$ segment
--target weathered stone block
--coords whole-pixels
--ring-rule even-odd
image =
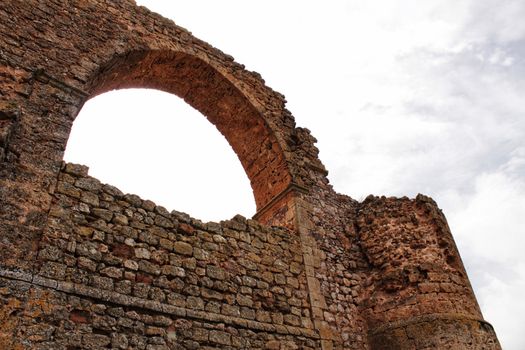
[[[136,258],[141,259],[149,259],[151,258],[151,254],[149,250],[146,248],[135,248],[134,250],[135,256]]]
[[[173,243],[173,249],[176,253],[184,255],[191,256],[193,255],[193,247],[188,243],[180,241]]]
[[[123,270],[119,268],[113,267],[108,267],[101,270],[101,274],[115,279],[119,279],[122,278],[123,274]]]
[[[98,208],[93,208],[92,211],[91,211],[93,215],[102,219],[107,222],[111,221],[113,214],[112,212],[106,209]]]
[[[87,176],[88,174],[89,169],[87,166],[83,165],[76,164],[70,163],[66,163],[64,168],[64,172],[70,174],[77,176]]]
[[[124,215],[117,213],[115,213],[113,218],[112,221],[114,223],[120,225],[128,225],[128,218]]]
[[[43,276],[55,279],[62,280],[65,278],[66,272],[66,266],[62,264],[55,262],[45,262],[40,270],[40,274]]]
[[[82,344],[88,349],[94,349],[92,350],[103,348],[110,344],[111,343],[111,339],[107,336],[99,334],[85,334],[82,338]]]
[[[170,265],[166,265],[162,267],[162,274],[170,276],[183,277],[187,276],[186,275],[185,271],[183,268]]]
[[[100,190],[102,186],[99,180],[96,179],[91,177],[84,177],[77,179],[75,182],[75,187],[94,193],[96,193]]]
[[[206,268],[206,274],[211,278],[221,280],[225,280],[227,276],[227,273],[222,268],[212,265],[208,265]]]
[[[211,330],[209,333],[209,340],[214,343],[221,345],[227,345],[227,346],[231,345],[231,335],[225,332],[221,331]]]

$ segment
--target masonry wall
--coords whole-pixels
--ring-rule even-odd
[[[266,226],[240,216],[220,223],[204,223],[176,210],[169,213],[162,207],[134,195],[126,194],[89,176],[87,166],[64,163],[52,196],[50,215],[38,248],[35,273],[28,273],[15,268],[0,268],[1,324],[0,345],[7,349],[23,348],[48,349],[127,349],[210,348],[319,349],[323,340],[330,339],[332,348],[351,349],[469,348],[476,343],[484,349],[497,349],[493,328],[481,320],[478,307],[470,296],[471,290],[447,231],[446,222],[433,201],[421,195],[416,200],[370,197],[361,203],[331,192],[317,192],[324,208],[312,210],[306,220],[312,222],[309,232],[311,251],[305,252],[302,236],[283,228]],[[311,300],[312,287],[307,285],[310,274],[318,280],[321,300]],[[319,335],[315,322],[321,320],[330,326]]]
[[[15,294],[8,304],[20,299],[23,310],[28,302],[50,305],[47,314],[34,325],[34,320],[17,320],[18,325],[11,336],[3,340],[18,339],[38,328],[40,333],[30,339],[33,347],[52,349],[68,346],[96,348],[117,344],[117,348],[127,348],[126,344],[137,348],[160,349],[176,344],[185,348],[202,348],[206,346],[240,348],[272,348],[273,344],[291,344],[303,348],[319,348],[319,341],[310,318],[302,256],[298,238],[285,229],[264,227],[254,221],[238,216],[231,220],[218,223],[203,223],[179,212],[169,213],[163,208],[133,195],[125,195],[117,189],[88,176],[86,167],[67,164],[61,173],[53,198],[49,221],[38,251],[39,270],[32,278],[33,285],[27,285],[28,291],[21,294],[12,283],[4,281],[4,295]],[[24,278],[19,278],[18,285],[23,286]]]

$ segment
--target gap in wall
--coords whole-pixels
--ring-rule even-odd
[[[171,210],[181,211],[204,221],[218,221],[231,218],[238,213],[250,218],[255,212],[255,203],[250,183],[238,158],[224,137],[203,115],[175,95],[152,89],[125,89],[108,92],[88,100],[74,122],[64,157],[64,161],[87,165],[90,169],[89,174],[102,182],[115,186],[125,193],[137,194],[144,199],[148,199]]]

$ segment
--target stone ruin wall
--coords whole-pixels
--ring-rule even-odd
[[[482,317],[443,214],[430,198],[420,195],[415,199],[370,197],[361,203],[332,191],[309,130],[296,127],[282,95],[266,87],[258,74],[246,70],[229,56],[199,40],[175,24],[127,0],[41,1],[9,0],[0,10],[0,348],[11,349],[316,349],[500,349],[494,330]],[[169,213],[162,207],[89,177],[86,167],[61,162],[73,120],[87,99],[114,88],[150,87],[174,93],[202,112],[230,142],[251,181],[258,212],[249,220],[239,216],[219,223],[204,223],[178,212]]]
[[[19,294],[27,303],[36,292],[48,306],[42,309],[39,322],[35,325],[28,309],[28,319],[22,319],[21,324],[27,325],[26,336],[33,341],[46,341],[53,334],[53,348],[79,347],[94,348],[136,348],[161,349],[178,345],[193,349],[209,345],[239,348],[257,348],[290,342],[302,347],[320,348],[319,338],[310,320],[307,288],[299,238],[283,228],[262,226],[255,221],[239,217],[219,223],[203,223],[182,213],[172,212],[134,195],[125,195],[113,186],[103,185],[97,180],[88,176],[86,167],[67,164],[60,174],[47,224],[38,251],[38,265],[35,275],[17,275],[10,271],[3,271],[16,280],[3,284],[4,292],[15,294],[21,288],[33,287],[28,294]]]

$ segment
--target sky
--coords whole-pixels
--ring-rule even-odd
[[[525,0],[428,0],[276,1],[181,1],[141,0],[136,2],[173,20],[199,38],[231,55],[248,69],[259,72],[270,87],[284,94],[298,125],[309,128],[317,139],[321,159],[329,171],[328,177],[335,190],[362,201],[368,194],[413,197],[419,192],[431,196],[445,213],[486,320],[492,323],[504,349],[525,350],[523,318],[525,311],[525,34]],[[104,94],[87,102],[74,124],[64,159],[90,166],[90,174],[127,192],[138,194],[168,208],[186,212],[205,221],[227,219],[238,213],[250,218],[255,212],[253,195],[240,163],[226,141],[205,118],[175,96],[146,90],[122,90]]]

